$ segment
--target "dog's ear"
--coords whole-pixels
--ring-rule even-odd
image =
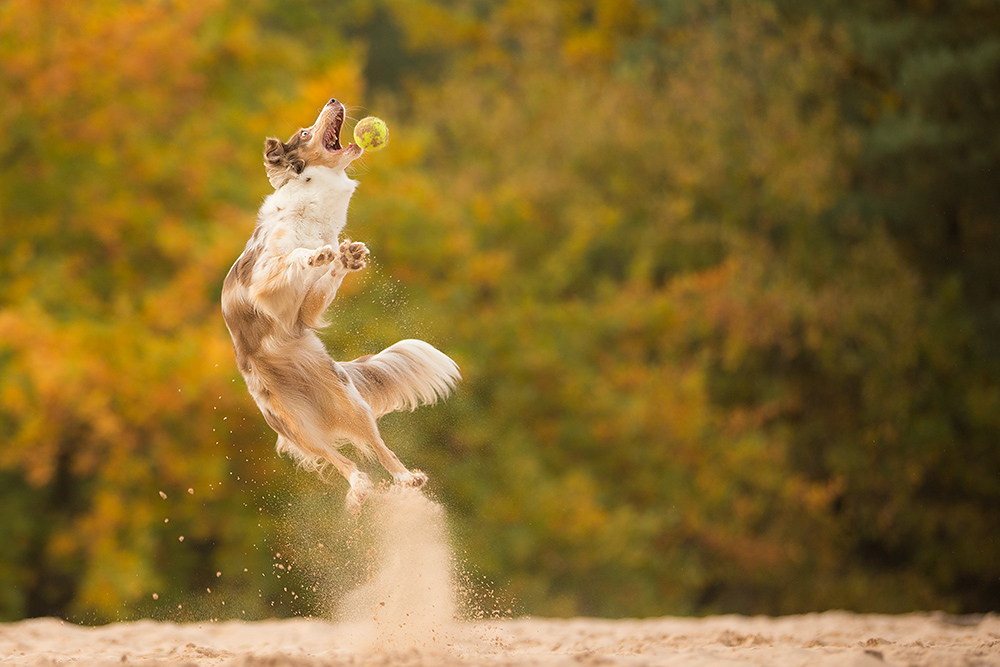
[[[286,145],[275,137],[269,137],[265,139],[264,152],[265,164],[275,164],[281,161],[286,152]]]
[[[288,144],[286,144],[275,138],[270,137],[265,140],[264,153],[264,162],[267,176],[273,187],[277,189],[286,183],[296,174],[301,173],[305,167],[305,161],[298,157],[297,150]]]

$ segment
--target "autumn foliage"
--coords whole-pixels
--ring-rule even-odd
[[[817,609],[986,611],[1000,599],[1000,343],[997,194],[1000,50],[997,11],[919,3],[905,9],[747,0],[670,3],[610,0],[499,3],[142,1],[9,0],[0,7],[0,513],[0,618],[50,614],[92,622],[148,616],[167,618],[254,617],[320,610],[309,568],[285,565],[303,538],[300,503],[327,504],[322,520],[341,526],[342,481],[325,486],[275,455],[272,438],[236,371],[218,303],[222,280],[253,228],[256,207],[269,188],[259,160],[264,136],[289,134],[332,95],[389,122],[392,145],[363,161],[347,233],[372,249],[372,266],[341,289],[324,338],[334,357],[353,358],[409,336],[425,338],[458,359],[465,379],[457,395],[441,406],[383,419],[385,435],[404,461],[430,474],[430,491],[446,504],[464,565],[524,612],[546,614],[785,613]]]

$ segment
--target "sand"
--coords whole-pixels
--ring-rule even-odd
[[[0,626],[0,665],[326,665],[427,667],[476,665],[556,667],[566,665],[728,666],[737,665],[801,666],[844,665],[1000,665],[1000,616],[951,617],[940,613],[893,616],[832,612],[775,618],[728,616],[634,620],[573,619],[565,620],[528,618],[463,622],[455,618],[484,618],[469,599],[448,541],[444,508],[415,490],[394,488],[374,498],[353,527],[345,547],[332,558],[301,562],[330,586],[329,614],[325,617],[250,622],[234,621],[182,624],[149,620],[86,628],[54,619],[34,619]],[[347,594],[335,596],[343,562],[363,556],[363,575],[347,586]],[[322,512],[300,516],[295,523],[318,527],[328,520]],[[318,539],[314,534],[301,537],[304,547]],[[324,547],[302,553],[328,553]]]
[[[87,628],[52,619],[34,619],[0,626],[0,664],[5,665],[270,665],[397,665],[401,666],[504,665],[555,667],[565,665],[687,665],[708,666],[757,665],[791,666],[844,665],[1000,665],[1000,617],[950,617],[942,614],[860,615],[837,611],[776,618],[727,616],[636,620],[571,619],[561,620],[528,618],[454,625],[447,645],[385,650],[359,650],[352,648],[355,625],[311,619],[183,624],[143,621]]]

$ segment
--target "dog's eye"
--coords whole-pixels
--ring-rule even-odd
[[[309,131],[305,131],[305,130],[301,132],[301,136],[304,137],[308,136],[309,135]]]

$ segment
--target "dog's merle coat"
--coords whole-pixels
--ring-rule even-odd
[[[269,137],[265,145],[265,168],[275,191],[263,202],[252,238],[224,281],[222,297],[223,315],[232,337],[238,367],[267,422],[278,433],[277,450],[289,453],[305,466],[318,470],[332,464],[350,483],[349,506],[356,507],[370,490],[369,477],[337,449],[347,441],[367,456],[375,455],[398,483],[419,487],[427,480],[422,472],[408,470],[382,440],[375,421],[380,415],[436,401],[450,392],[459,378],[458,367],[450,358],[422,340],[403,340],[378,353],[347,362],[333,361],[314,331],[327,325],[322,317],[347,273],[364,269],[368,250],[363,243],[338,240],[346,222],[348,203],[357,185],[344,170],[364,151],[354,143],[342,148],[339,138],[345,115],[343,104],[331,99],[312,126],[298,131],[287,143]]]

